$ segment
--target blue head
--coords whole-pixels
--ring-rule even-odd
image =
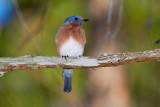
[[[76,15],[77,16],[71,16],[65,19],[64,23],[62,24],[65,25],[70,24],[68,23],[75,24],[82,25],[83,23],[88,21],[88,19],[85,19],[80,16]]]

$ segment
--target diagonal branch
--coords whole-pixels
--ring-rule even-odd
[[[29,55],[12,58],[0,58],[0,70],[1,72],[5,72],[15,70],[33,69],[52,68],[58,67],[67,68],[90,68],[107,67],[116,66],[125,64],[129,64],[141,62],[156,61],[160,60],[160,49],[155,49],[157,50],[151,50],[140,52],[132,52],[122,53],[108,54],[106,53],[101,55],[97,57],[89,57],[71,58],[67,58],[67,62],[64,58],[58,57],[40,56],[35,56]]]

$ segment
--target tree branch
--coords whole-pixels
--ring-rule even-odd
[[[140,62],[156,61],[160,60],[160,49],[155,49],[157,50],[152,50],[140,52],[135,52],[121,53],[109,54],[105,53],[97,57],[89,57],[71,58],[67,58],[67,62],[64,58],[58,57],[40,56],[36,56],[28,55],[19,57],[11,58],[0,58],[0,70],[1,72],[5,72],[15,70],[32,69],[51,68],[59,67],[66,68],[90,68],[107,67],[116,66],[126,64],[130,64]]]

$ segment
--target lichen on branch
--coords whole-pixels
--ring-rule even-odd
[[[65,68],[90,68],[107,67],[116,66],[125,64],[129,64],[141,62],[156,61],[160,60],[160,49],[154,49],[156,50],[151,50],[140,52],[135,52],[119,53],[109,54],[105,53],[99,56],[95,57],[89,57],[85,56],[76,58],[71,57],[67,58],[67,62],[64,58],[51,56],[36,56],[28,55],[17,57],[11,58],[13,57],[1,58],[0,59],[0,72],[5,72],[15,70],[33,69],[52,68],[60,67]]]

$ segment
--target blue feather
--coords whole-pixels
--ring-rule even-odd
[[[65,20],[63,24],[64,25],[68,24],[69,23],[80,24],[81,25],[83,21],[84,23],[84,19],[80,16],[76,15],[74,16],[70,16],[67,18]],[[77,19],[78,20],[75,19],[76,17]]]
[[[63,73],[64,83],[64,92],[69,92],[67,93],[71,92],[72,88],[72,75],[73,69],[63,69]]]

